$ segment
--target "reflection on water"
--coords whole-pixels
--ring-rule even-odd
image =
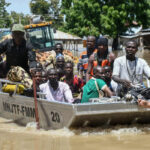
[[[0,118],[0,150],[101,150],[149,150],[150,148],[149,139],[150,141],[150,125],[143,125],[121,126],[117,126],[106,129],[100,128],[82,128],[74,129],[70,130],[65,128],[64,129],[44,131],[43,129],[37,130],[34,123],[29,123],[26,127],[22,127],[14,123],[10,120],[5,120],[7,119]],[[150,65],[150,52],[148,51],[143,52],[139,51],[136,55],[140,57],[146,59]],[[123,53],[119,52],[119,56],[123,55]]]

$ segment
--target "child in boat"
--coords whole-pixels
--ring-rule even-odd
[[[69,62],[66,62],[65,65],[64,69],[65,75],[61,78],[61,82],[62,81],[68,84],[72,92],[74,98],[77,98],[81,92],[81,90],[84,84],[83,80],[78,76],[73,74],[73,65],[74,67],[73,63]]]
[[[107,95],[109,97],[113,96],[113,94],[105,82],[104,68],[100,67],[102,66],[98,66],[94,68],[93,71],[94,75],[93,76],[86,84],[83,88],[83,94],[82,98],[81,103],[89,102],[89,99],[92,98],[98,98],[104,95],[99,95],[102,93],[99,91],[103,91],[105,95]]]
[[[105,77],[105,81],[107,85],[110,89],[112,92],[113,90],[111,84],[112,71],[110,66],[105,66],[103,67],[104,69],[105,74],[104,72]]]

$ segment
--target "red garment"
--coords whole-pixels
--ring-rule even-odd
[[[66,81],[66,77],[65,76],[61,78],[61,82],[62,81],[68,84],[69,85],[71,90],[73,94],[73,97],[75,97],[81,92],[81,88],[85,85],[84,84],[83,80],[76,75],[74,75],[73,82],[68,82]]]
[[[101,65],[102,67],[106,66],[110,66],[111,65],[109,61],[106,59],[104,60],[103,60]],[[98,65],[97,61],[93,61],[93,66],[91,70],[91,76],[93,76],[93,68],[97,66]]]

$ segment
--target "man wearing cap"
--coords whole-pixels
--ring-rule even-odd
[[[31,44],[25,40],[25,30],[23,25],[19,24],[14,24],[12,28],[12,39],[10,39],[6,40],[1,43],[0,44],[0,54],[5,53],[6,57],[6,65],[4,70],[5,74],[5,77],[7,74],[11,74],[10,71],[10,69],[16,68],[17,66],[16,71],[18,71],[18,68],[28,73],[31,73],[32,71],[36,66],[35,53]],[[29,88],[31,86],[30,84]],[[14,70],[13,72],[15,72]],[[21,70],[20,72],[22,72]]]
[[[97,53],[93,53],[89,58],[88,63],[88,67],[86,75],[86,82],[88,81],[93,74],[93,67],[98,66],[98,65],[103,67],[106,66],[111,66],[111,62],[109,62],[108,57],[108,39],[103,37],[102,37],[98,39],[97,44],[98,48]]]

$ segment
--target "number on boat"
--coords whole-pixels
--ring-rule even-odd
[[[53,123],[54,122],[60,123],[60,117],[58,113],[57,112],[53,112],[52,110],[51,114]]]

